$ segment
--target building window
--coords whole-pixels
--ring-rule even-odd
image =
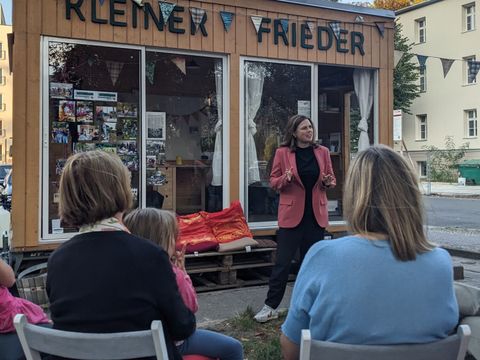
[[[466,137],[477,137],[477,110],[475,109],[471,109],[469,110],[465,110],[466,133]]]
[[[464,62],[463,60],[464,72],[463,70],[464,76],[464,84],[468,85],[477,83],[476,82],[476,76],[475,78],[471,77],[469,77],[469,62],[472,61],[476,61],[476,56],[472,55],[474,56],[468,56],[463,58]]]
[[[426,83],[427,79],[426,78],[426,65],[422,65],[424,66],[420,66],[419,71],[419,87],[421,92],[425,92],[427,88],[427,84]]]
[[[422,43],[426,42],[426,19],[424,18],[419,19],[415,20],[416,24],[417,43]]]
[[[475,29],[475,3],[470,3],[472,4],[464,5],[463,8],[464,27],[464,31],[471,31]]]
[[[417,115],[417,140],[427,140],[427,115]]]
[[[426,178],[427,176],[427,162],[425,161],[417,161],[417,164],[419,175],[422,178]]]

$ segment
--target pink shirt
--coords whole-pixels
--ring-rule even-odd
[[[194,288],[190,278],[188,274],[176,266],[172,264],[173,270],[176,276],[176,280],[179,290],[181,296],[186,306],[194,313],[198,312],[198,307],[197,296]]]
[[[25,299],[14,297],[5,286],[0,286],[0,333],[5,333],[14,332],[15,330],[13,323],[13,319],[16,314],[24,314],[27,318],[29,323],[36,324],[49,322],[49,320],[41,308],[37,305]]]

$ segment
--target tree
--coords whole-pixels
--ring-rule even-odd
[[[405,7],[413,5],[421,2],[424,0],[374,0],[373,5],[374,8],[391,10],[395,11]]]
[[[457,149],[451,136],[445,136],[445,150],[441,150],[432,145],[422,147],[428,151],[428,158],[430,170],[430,180],[434,181],[449,182],[456,182],[458,177],[458,165],[460,161],[465,155],[466,151],[469,147],[469,143],[464,143]]]
[[[410,107],[414,99],[418,97],[420,93],[420,89],[418,85],[419,72],[419,68],[412,59],[415,55],[411,53],[412,43],[409,42],[408,38],[402,36],[402,26],[399,22],[395,23],[394,46],[395,50],[403,51],[403,55],[394,70],[393,88],[394,92],[394,109],[401,109],[404,113],[411,114]]]

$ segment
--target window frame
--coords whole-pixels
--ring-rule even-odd
[[[465,126],[465,138],[477,138],[478,136],[478,120],[477,109],[466,109],[468,110],[464,110]],[[471,130],[473,130],[473,135],[469,135]],[[474,114],[474,116],[470,118],[470,113]]]
[[[476,55],[469,55],[471,56],[466,56],[462,58],[463,60],[463,68],[464,66],[463,73],[463,85],[466,86],[474,85],[477,83],[476,78],[471,82],[469,82],[468,75],[468,68],[469,70],[468,62],[471,61],[476,61]]]
[[[475,31],[476,27],[476,20],[475,11],[476,9],[475,2],[474,2],[463,5],[462,8],[463,28],[463,32]],[[469,24],[469,19],[471,28],[470,29],[468,28]],[[473,10],[470,12],[468,11]]]
[[[230,69],[227,55],[207,52],[183,51],[170,50],[146,46],[121,44],[115,43],[46,36],[41,36],[40,40],[41,50],[40,106],[41,124],[39,134],[39,150],[41,166],[39,168],[39,220],[38,225],[39,243],[43,244],[63,242],[78,234],[76,233],[48,234],[48,196],[49,186],[48,182],[49,170],[48,162],[49,158],[49,68],[48,50],[50,42],[58,42],[74,44],[138,50],[140,58],[139,79],[139,116],[139,144],[141,148],[139,152],[141,170],[139,174],[139,207],[144,209],[146,202],[146,193],[145,189],[146,177],[146,82],[145,70],[147,51],[153,51],[174,54],[213,57],[222,59],[223,67],[223,100],[224,104],[223,115],[223,139],[228,139],[230,126],[230,82],[229,77]],[[223,198],[223,207],[227,207],[230,202],[230,169],[229,164],[230,150],[227,141],[222,141]]]
[[[420,114],[416,115],[416,124],[417,122],[416,131],[416,141],[427,141],[428,137],[428,119],[427,114]]]
[[[416,42],[417,44],[421,44],[426,43],[426,17],[422,17],[415,20],[416,34]]]
[[[419,67],[419,86],[420,92],[426,92],[427,90],[427,73],[426,64],[424,65]]]
[[[428,176],[428,168],[427,161],[423,160],[421,161],[417,161],[417,165],[418,169],[419,178],[427,178]]]

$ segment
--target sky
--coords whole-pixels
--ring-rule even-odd
[[[12,23],[12,0],[0,0],[0,4],[2,5],[5,15],[6,23],[9,25],[13,24]]]

